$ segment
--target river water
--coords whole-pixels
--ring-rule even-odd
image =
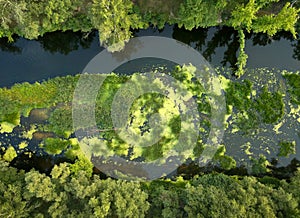
[[[0,87],[9,87],[16,83],[41,81],[58,76],[73,75],[81,72],[92,58],[104,49],[99,44],[98,36],[97,32],[92,32],[88,34],[68,32],[53,32],[45,35],[37,40],[28,40],[16,37],[14,43],[7,43],[4,39],[0,39]],[[161,36],[176,39],[191,46],[200,52],[209,62],[214,67],[235,67],[237,53],[239,48],[237,32],[230,28],[226,27],[214,27],[206,29],[198,29],[191,31],[187,31],[174,26],[170,26],[166,25],[163,30],[158,30],[154,28],[149,28],[146,30],[139,30],[134,32],[134,36]],[[263,34],[246,34],[246,53],[249,55],[247,68],[275,68],[281,70],[300,71],[300,40],[294,40],[289,33],[281,33],[271,39]],[[227,149],[230,155],[234,156],[235,158],[243,156],[241,147],[250,141],[254,143],[262,139],[262,145],[268,137],[271,144],[290,136],[297,141],[297,148],[300,149],[300,138],[294,130],[296,129],[287,128],[285,133],[272,138],[272,131],[266,133],[262,132],[260,138],[256,137],[253,142],[253,137],[248,138],[238,134],[231,134],[225,135],[224,140],[228,145]],[[141,59],[129,62],[116,69],[115,72],[123,74],[130,74],[139,71],[146,71],[155,65],[161,65],[168,69],[172,67],[174,63],[162,60],[151,58],[153,59]],[[287,165],[291,159],[297,156],[292,154],[291,158],[281,160],[282,165]],[[234,142],[238,142],[237,149],[233,146],[229,146]],[[295,128],[300,128],[299,125],[291,125]],[[271,128],[266,125],[266,129]],[[267,152],[263,152],[268,156]]]
[[[17,82],[22,82],[26,81],[30,82],[39,81],[53,77],[80,73],[91,59],[97,54],[105,48],[100,46],[97,33],[93,32],[88,35],[79,33],[67,32],[56,32],[47,34],[37,40],[30,40],[15,37],[15,41],[11,44],[6,42],[6,39],[0,39],[0,87],[8,87]],[[135,31],[133,36],[162,36],[176,39],[189,45],[198,50],[214,67],[221,66],[231,67],[235,65],[237,52],[239,47],[237,33],[230,28],[226,27],[214,27],[206,29],[199,29],[191,31],[187,31],[174,26],[170,26],[166,25],[164,29],[160,31],[154,28],[150,28],[146,30]],[[291,38],[290,34],[282,33],[272,39],[262,34],[256,35],[248,34],[246,42],[246,53],[249,55],[247,68],[265,67],[290,70],[300,70],[300,42]],[[141,70],[146,64],[151,65],[151,61],[141,60],[133,63],[129,63],[117,71],[121,73],[130,73]],[[161,60],[154,61],[159,64]]]

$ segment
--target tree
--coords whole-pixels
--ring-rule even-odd
[[[294,38],[296,38],[296,33],[295,26],[298,19],[298,14],[300,11],[300,9],[293,8],[289,2],[285,4],[285,5],[277,15],[272,14],[266,15],[261,16],[256,18],[253,23],[253,30],[256,34],[257,33],[261,32],[266,33],[270,36],[274,36],[277,32],[284,30],[285,31],[291,32]]]
[[[13,41],[12,35],[15,33],[17,24],[18,25],[22,25],[24,23],[25,17],[26,3],[22,0],[8,0],[10,1],[4,0],[0,0],[0,38],[3,37],[8,37],[8,41]]]
[[[246,5],[242,4],[236,6],[236,7],[231,13],[231,17],[228,22],[224,22],[233,27],[238,31],[240,39],[240,50],[237,63],[237,68],[236,74],[239,78],[244,72],[244,70],[248,57],[244,51],[245,47],[245,36],[243,31],[244,29],[249,33],[252,29],[256,34],[261,32],[266,33],[270,36],[274,35],[278,32],[282,30],[289,31],[296,37],[295,25],[298,19],[299,9],[291,7],[290,3],[286,3],[285,5],[277,15],[268,12],[268,14],[266,15],[259,16],[258,13],[261,9],[274,2],[277,2],[278,0],[250,0]]]
[[[107,47],[109,51],[113,51],[112,52],[121,50],[125,45],[132,35],[130,28],[140,28],[144,26],[143,22],[141,22],[141,17],[136,13],[134,13],[132,1],[128,0],[112,0],[108,1],[104,0],[93,0],[93,2],[90,13],[90,18],[92,22],[93,26],[99,30],[99,37],[101,45]]]
[[[220,23],[221,21],[221,12],[225,7],[227,4],[227,2],[223,0],[216,0],[212,1],[202,0],[186,0],[185,2],[180,5],[179,13],[178,14],[179,18],[175,21],[177,22],[179,27],[183,26],[187,29],[190,30],[194,28],[203,27],[214,26]]]
[[[92,216],[97,217],[144,217],[149,207],[149,203],[147,201],[147,194],[140,189],[140,184],[135,182],[117,181],[109,179],[105,180],[102,180],[97,176],[90,177],[85,171],[81,171],[76,174],[72,172],[71,165],[66,163],[54,167],[50,176],[32,170],[25,175],[26,189],[24,194],[26,198],[31,200],[31,202],[40,202],[40,207],[36,210],[52,217],[88,217]]]

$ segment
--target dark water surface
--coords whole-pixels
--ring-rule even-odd
[[[37,40],[28,40],[16,37],[14,43],[7,43],[5,39],[0,39],[0,87],[8,87],[17,82],[22,82],[26,81],[30,82],[39,81],[53,77],[80,73],[90,60],[104,48],[100,46],[97,33],[93,32],[89,34],[68,32],[56,32],[47,34]],[[199,29],[191,31],[187,31],[174,26],[169,26],[167,24],[163,30],[159,30],[152,28],[133,32],[135,36],[162,36],[176,39],[189,45],[201,52],[206,59],[215,67],[220,66],[234,67],[236,62],[236,57],[239,47],[237,33],[233,29],[226,27],[214,27],[206,29]],[[265,67],[292,70],[300,70],[300,41],[293,40],[291,35],[286,33],[281,33],[271,39],[263,34],[248,34],[246,42],[246,52],[249,56],[247,68]],[[131,73],[141,70],[146,65],[151,66],[151,64],[162,64],[162,60],[141,60],[130,63],[117,70],[120,73]],[[164,63],[167,65],[171,63]]]

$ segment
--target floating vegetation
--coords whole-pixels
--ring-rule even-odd
[[[279,147],[280,147],[279,151],[278,156],[288,157],[291,154],[296,154],[296,142],[294,141],[291,142],[287,141],[283,141],[279,143]]]
[[[284,113],[284,105],[282,97],[282,94],[278,92],[272,92],[274,93],[269,92],[267,87],[265,86],[260,94],[258,98],[256,98],[256,104],[254,104],[254,106],[258,112],[263,122],[269,124],[276,123],[279,119],[283,117]]]
[[[10,145],[5,151],[4,156],[3,154],[3,159],[9,162],[11,162],[16,156],[17,158],[17,153],[14,147]]]
[[[27,141],[23,141],[19,144],[18,148],[19,146],[19,149],[23,149],[27,147],[28,146],[28,142]]]
[[[215,155],[214,156],[213,160],[218,162],[220,164],[221,168],[225,170],[229,170],[236,167],[236,161],[231,157],[227,155],[225,155],[226,149],[224,145],[222,145],[217,151]]]
[[[252,163],[252,172],[250,173],[257,175],[264,174],[270,171],[267,167],[271,165],[268,160],[267,160],[265,156],[261,155],[260,155],[258,159],[251,159]]]
[[[41,144],[39,145],[44,148],[46,152],[53,155],[60,154],[61,154],[63,150],[66,150],[70,143],[69,144],[69,140],[65,140],[58,138],[45,138]]]
[[[56,134],[61,137],[68,138],[69,138],[72,132],[73,132],[72,113],[71,107],[68,105],[62,105],[64,106],[59,106],[55,109],[53,111],[50,115],[47,124],[43,125],[42,129],[45,131],[52,132]]]
[[[117,96],[124,100],[123,105],[127,102],[129,94],[121,90],[125,83],[129,91],[136,90],[128,81],[133,80],[139,81],[139,73],[128,76],[93,74],[89,77],[91,83],[106,77],[95,99],[95,118],[96,126],[89,126],[85,117],[81,117],[80,126],[73,127],[72,107],[73,95],[79,76],[70,76],[51,79],[47,81],[32,84],[26,83],[14,85],[11,89],[0,88],[0,131],[4,137],[20,137],[15,148],[7,146],[14,140],[2,144],[10,154],[6,156],[9,160],[14,157],[13,149],[28,151],[35,148],[31,145],[34,141],[40,144],[43,150],[52,155],[62,155],[82,165],[88,166],[83,157],[101,156],[108,157],[116,155],[131,161],[151,162],[167,155],[180,155],[186,159],[196,160],[202,153],[211,128],[211,108],[208,97],[202,85],[195,79],[189,66],[177,66],[171,73],[161,73],[161,79],[156,81],[157,87],[165,87],[169,95],[175,97],[178,90],[168,86],[166,76],[171,76],[181,83],[191,95],[182,95],[176,104],[167,97],[158,93],[148,93],[141,95],[133,101],[128,111],[128,116],[124,124],[126,131],[116,128],[114,118],[111,113],[114,100]],[[221,83],[226,94],[227,111],[223,144],[218,150],[213,159],[213,163],[225,170],[229,170],[238,166],[245,166],[256,175],[267,172],[268,160],[280,157],[288,159],[290,155],[296,153],[296,149],[299,145],[299,136],[295,133],[300,132],[300,110],[298,106],[300,99],[300,76],[296,73],[279,72],[266,69],[259,69],[248,72],[240,78],[228,78],[228,74],[220,72]],[[187,147],[190,137],[178,144],[178,138],[181,132],[188,137],[190,129],[194,129],[195,125],[189,124],[182,121],[180,112],[187,109],[183,103],[192,99],[197,103],[197,107],[200,117],[200,123],[197,130],[199,135],[194,147]],[[85,111],[91,106],[86,101],[80,104],[80,110]],[[73,138],[76,132],[84,133],[82,138]],[[149,84],[138,83],[141,88]],[[88,97],[89,93],[81,93],[83,97]],[[126,113],[120,109],[116,115]]]
[[[288,89],[287,89],[290,94],[291,98],[291,102],[296,104],[300,105],[300,76],[299,71],[297,74],[293,73],[290,73],[284,72],[284,79],[285,77],[289,86]]]

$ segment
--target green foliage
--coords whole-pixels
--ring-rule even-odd
[[[230,82],[226,90],[226,100],[227,106],[231,105],[235,107],[237,109],[243,111],[241,110],[245,110],[245,111],[249,109],[251,105],[251,100],[252,84],[249,80],[245,80],[241,82]]]
[[[51,114],[48,120],[49,123],[45,125],[43,129],[48,131],[53,132],[58,135],[62,137],[68,138],[71,133],[73,132],[73,128],[72,111],[70,106],[59,106],[61,107],[57,107]]]
[[[191,180],[183,187],[163,180],[159,183],[155,181],[150,184],[147,188],[149,195],[149,202],[151,202],[151,206],[148,213],[149,217],[170,217],[165,215],[164,211],[168,211],[169,215],[175,217],[181,217],[185,216],[192,217],[219,217],[223,216],[230,217],[296,217],[299,215],[298,202],[289,191],[284,181],[277,182],[277,187],[268,184],[260,183],[255,177],[243,177],[238,180],[222,174],[207,174],[209,175],[199,176]],[[292,187],[288,187],[292,190],[300,190],[296,183]]]
[[[299,209],[300,197],[299,193],[300,181],[299,170],[292,179],[290,183],[269,178],[257,179],[253,177],[242,177],[238,179],[222,174],[210,174],[196,177],[190,181],[186,181],[179,178],[177,181],[161,180],[143,183],[109,179],[101,180],[97,175],[91,176],[87,175],[85,171],[80,171],[76,174],[72,173],[71,164],[65,163],[54,166],[49,176],[34,170],[27,172],[17,170],[1,160],[0,165],[0,214],[4,217],[120,217],[216,217],[224,216],[231,217],[299,217]]]
[[[29,201],[23,197],[24,189],[24,171],[19,171],[16,169],[8,166],[8,163],[4,162],[0,159],[0,217],[30,217],[31,212],[35,209],[34,205]]]
[[[298,17],[299,9],[294,8],[290,7],[290,3],[286,3],[285,5],[278,14],[268,13],[261,16],[260,17],[259,13],[262,9],[269,5],[273,2],[277,2],[279,0],[262,0],[264,1],[249,0],[248,4],[238,4],[231,13],[231,17],[226,23],[230,26],[237,30],[239,34],[240,48],[238,59],[236,64],[237,66],[236,76],[240,76],[244,74],[244,70],[248,57],[244,51],[245,47],[245,36],[242,29],[244,29],[249,33],[252,29],[256,34],[261,32],[266,33],[270,36],[274,36],[278,32],[283,30],[291,32],[296,39],[296,32],[295,27]]]
[[[227,4],[227,1],[223,0],[216,0],[212,1],[204,0],[186,0],[185,2],[180,5],[178,16],[179,18],[175,21],[177,22],[179,27],[185,26],[184,27],[189,30],[190,30],[194,28],[203,27],[214,26],[220,23],[222,9],[223,10]]]
[[[295,141],[291,142],[287,141],[281,141],[279,144],[280,149],[279,150],[278,156],[288,157],[291,154],[296,154],[296,143]]]
[[[264,177],[259,179],[259,182],[266,185],[276,188],[280,187],[281,184],[279,179],[272,177],[268,176],[264,176]]]
[[[246,65],[248,56],[245,52],[245,35],[242,29],[239,29],[238,31],[239,37],[240,49],[239,54],[237,60],[237,64],[236,62],[237,69],[235,73],[236,76],[239,77],[244,74],[244,69]]]
[[[255,0],[249,0],[249,1],[246,5],[242,4],[237,6],[232,12],[231,14],[232,18],[229,21],[230,25],[236,29],[241,29],[245,28],[249,33],[253,25],[252,24],[253,20],[256,18],[256,14],[260,8],[258,6]]]
[[[25,2],[21,0],[15,1],[9,1],[1,0],[0,3],[0,9],[1,7],[0,15],[1,19],[0,20],[0,38],[3,37],[8,37],[8,41],[13,41],[12,35],[15,33],[16,29],[15,29],[18,24],[22,24],[26,21],[24,21],[25,16],[26,4]]]
[[[298,203],[299,206],[300,204],[300,168],[297,168],[297,169],[294,176],[291,178],[291,182],[287,185],[286,186],[285,188],[297,199]]]
[[[137,0],[133,1],[129,0],[89,0],[85,1],[75,0],[74,1],[66,0],[62,1],[58,0],[41,1],[35,0],[18,0],[10,1],[0,0],[0,8],[3,8],[0,13],[0,37],[8,37],[9,42],[13,40],[12,35],[15,34],[30,39],[34,39],[48,32],[53,32],[58,30],[67,31],[67,30],[89,32],[93,29],[99,29],[99,37],[101,45],[108,47],[108,51],[117,51],[121,50],[132,35],[131,29],[145,28],[152,24],[162,29],[166,23],[173,24],[178,24],[179,27],[183,26],[189,30],[200,27],[207,27],[216,26],[222,24],[233,27],[239,31],[240,43],[241,48],[238,59],[236,76],[244,74],[243,70],[246,64],[247,56],[244,51],[244,38],[243,29],[248,32],[253,31],[257,33],[264,32],[271,36],[282,30],[291,32],[296,38],[296,32],[295,28],[298,18],[299,9],[292,6],[298,6],[297,2],[292,4],[288,2],[284,5],[277,3],[280,0],[261,0],[237,1],[215,0],[211,1],[207,0],[168,0],[163,2],[152,0]],[[275,13],[272,7],[276,8]]]
[[[288,89],[287,89],[289,93],[291,98],[291,102],[299,105],[300,103],[300,74],[296,74],[288,73],[283,75],[284,77],[287,81],[288,85]]]
[[[81,153],[78,152],[77,159],[76,158],[75,163],[70,166],[70,171],[76,175],[77,175],[83,172],[88,176],[92,176],[93,171],[93,167],[94,167],[90,160],[85,156]]]
[[[139,183],[121,181],[117,181],[109,179],[105,180],[100,180],[98,176],[88,177],[84,171],[79,171],[81,172],[73,175],[69,164],[62,164],[59,166],[55,166],[52,171],[50,177],[32,170],[25,175],[26,189],[25,195],[33,201],[37,201],[41,202],[41,206],[37,209],[43,211],[44,215],[49,215],[52,217],[85,217],[89,216],[102,217],[143,217],[149,206],[146,200],[148,195],[140,189]]]
[[[46,138],[41,145],[45,150],[48,153],[53,155],[60,154],[61,154],[63,150],[64,150],[69,146],[69,142],[68,140],[64,140],[59,138]]]
[[[6,161],[11,162],[16,156],[17,158],[17,154],[13,146],[9,146],[6,150],[3,156],[3,159]]]
[[[281,118],[283,117],[284,113],[284,105],[282,97],[282,94],[278,92],[274,92],[272,93],[268,91],[267,87],[264,87],[261,94],[260,94],[258,98],[256,98],[256,103],[255,107],[257,110],[263,122],[271,124],[276,122]]]
[[[253,24],[253,31],[256,32],[261,32],[266,33],[270,36],[274,35],[278,32],[283,30],[289,32],[293,34],[294,38],[296,38],[296,33],[295,26],[298,19],[298,14],[300,10],[293,7],[289,7],[291,6],[289,2],[285,4],[285,5],[277,15],[272,14],[261,16],[256,19],[255,20]]]
[[[225,155],[226,149],[224,145],[220,146],[212,159],[218,162],[219,162],[221,168],[225,170],[229,170],[236,167],[236,161],[231,157],[227,155]]]
[[[200,185],[196,187],[192,186],[186,188],[186,204],[184,210],[188,213],[189,217],[219,217],[223,216],[228,217],[232,217],[239,213],[239,208],[234,199],[230,199],[227,195],[225,191],[214,186],[210,186],[204,187]]]
[[[283,101],[283,95],[278,91],[269,92],[267,85],[260,90],[254,90],[252,82],[248,81],[250,80],[245,79],[240,81],[230,81],[225,89],[226,93],[226,98],[227,108],[228,114],[232,114],[232,128],[235,130],[241,130],[246,133],[257,128],[260,123],[272,124],[276,123],[283,118],[285,105]]]
[[[251,158],[253,159],[251,159],[252,163],[252,172],[254,175],[258,175],[263,174],[269,171],[270,170],[266,167],[270,165],[270,164],[266,158],[265,156],[261,155],[260,156],[258,159]]]
[[[143,24],[141,21],[141,17],[133,11],[133,5],[132,1],[128,0],[113,0],[109,1],[101,0],[94,0],[91,9],[91,19],[93,26],[99,30],[99,37],[101,45],[108,47],[108,50],[112,52],[122,50],[126,42],[130,39],[131,35],[130,28],[139,28],[143,26]]]

